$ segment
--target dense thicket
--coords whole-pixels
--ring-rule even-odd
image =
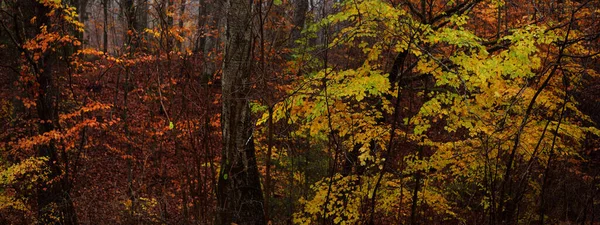
[[[600,2],[592,0],[340,0],[5,0],[0,2],[0,132],[0,224],[435,224],[596,224],[600,219],[599,195],[600,159]]]

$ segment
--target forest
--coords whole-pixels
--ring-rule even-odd
[[[58,224],[177,224],[256,225],[279,224],[450,224],[581,224],[600,224],[600,0],[0,0],[0,224]]]

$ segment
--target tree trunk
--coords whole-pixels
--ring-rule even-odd
[[[144,34],[144,30],[147,28],[148,22],[148,13],[149,15],[148,8],[149,8],[148,4],[148,0],[138,0],[138,2],[136,8],[136,25],[135,29],[139,35]]]
[[[38,147],[38,157],[47,157],[46,166],[48,170],[47,180],[41,182],[38,186],[37,207],[38,205],[38,221],[42,224],[52,224],[56,223],[69,225],[77,223],[76,215],[74,209],[69,193],[69,181],[63,177],[59,178],[61,175],[61,169],[56,144],[52,141]],[[56,130],[56,125],[58,121],[58,113],[56,108],[59,96],[52,72],[53,70],[52,65],[58,63],[58,58],[55,52],[47,51],[35,62],[34,69],[36,77],[36,81],[39,85],[38,94],[36,101],[36,111],[41,122],[38,125],[39,133],[42,134]],[[50,24],[51,22],[47,15],[50,11],[50,8],[34,0],[34,3],[37,20],[36,27],[42,27]],[[58,178],[62,182],[54,182],[53,180]]]
[[[103,11],[103,50],[104,54],[107,54],[108,48],[108,29],[108,0],[104,0],[102,1]]]
[[[136,29],[136,11],[134,3],[134,0],[124,0],[122,8],[126,18],[127,28],[125,35],[125,43],[129,46],[133,47],[137,46],[136,40],[135,38],[136,32],[135,27]],[[129,50],[133,52],[133,48]]]
[[[180,32],[183,31],[184,23],[184,19],[186,19],[186,17],[184,17],[186,5],[186,0],[181,0],[180,4],[179,13],[180,19],[179,17],[178,27],[180,30]],[[185,44],[185,39],[181,41],[178,41],[178,45],[177,47],[179,52],[185,52],[185,48],[184,50]],[[182,35],[182,33],[181,33],[178,35]]]
[[[166,32],[166,42],[167,52],[171,52],[173,49],[174,45],[174,40],[173,35],[171,32],[171,28],[173,28],[174,24],[173,12],[174,10],[173,6],[174,4],[174,0],[166,0],[167,2],[166,7],[164,11],[167,22],[166,26],[164,28]]]
[[[240,224],[265,224],[263,208],[263,198],[256,161],[253,139],[253,125],[249,103],[249,93],[251,89],[250,77],[251,73],[251,38],[252,26],[250,1],[245,0],[228,0],[226,4],[227,20],[226,42],[222,80],[222,142],[223,146],[217,193],[219,215],[217,219],[217,224],[228,225],[233,223]]]
[[[417,215],[418,199],[418,195],[420,186],[421,178],[421,171],[416,171],[414,176],[415,178],[415,187],[413,191],[412,201],[410,219],[411,223],[409,224],[414,225],[418,224],[417,219],[418,221]],[[420,145],[418,148],[418,159],[422,159],[423,146]]]
[[[88,18],[87,8],[88,2],[90,0],[72,0],[71,5],[76,7],[77,14],[79,15],[78,20],[84,25]],[[81,49],[80,48],[84,45],[88,44],[88,42],[85,38],[84,32],[79,31],[75,29],[73,31],[75,34],[78,40],[82,41],[82,46],[75,46],[75,50]]]
[[[207,0],[199,0],[198,14],[197,21],[197,35],[195,39],[193,52],[195,53],[199,53],[202,49],[204,45],[204,41],[205,37],[204,38],[205,31],[206,33],[205,27],[208,23],[208,8],[209,4],[208,4]]]
[[[291,33],[291,39],[290,37],[291,45],[291,46],[295,46],[295,41],[299,39],[301,36],[301,32],[304,26],[306,17],[306,13],[308,10],[308,0],[298,0],[294,1],[294,10],[293,23],[294,27]]]
[[[205,36],[199,36],[197,53],[202,52],[203,61],[202,74],[203,82],[206,82],[212,78],[217,69],[215,61],[217,61],[216,55],[213,51],[217,52],[221,45],[220,44],[224,41],[223,38],[218,38],[212,35],[204,35],[212,32],[212,29],[216,29],[220,34],[220,30],[224,25],[224,20],[219,15],[223,14],[224,3],[219,0],[203,0],[204,5],[201,5],[202,9],[202,17],[201,15],[202,22],[198,30],[199,34],[201,33]]]

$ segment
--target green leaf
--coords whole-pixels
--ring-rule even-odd
[[[274,0],[273,3],[274,5],[278,6],[282,4],[282,0]]]
[[[171,120],[169,123],[169,128],[170,130],[174,129],[174,124]]]
[[[259,103],[255,102],[250,102],[250,108],[253,113],[256,113],[263,112],[267,111],[268,107]]]

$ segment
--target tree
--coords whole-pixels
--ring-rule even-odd
[[[580,117],[570,115],[580,114],[577,108],[566,106],[572,102],[569,87],[581,79],[581,71],[587,71],[587,66],[565,59],[565,52],[575,50],[582,39],[572,38],[574,34],[597,39],[597,32],[581,34],[572,30],[574,18],[586,16],[590,2],[572,2],[565,5],[569,10],[558,23],[560,28],[536,23],[508,28],[497,40],[494,33],[477,30],[471,19],[491,18],[494,11],[482,7],[483,1],[449,2],[442,4],[436,1],[409,1],[396,4],[392,1],[343,1],[336,12],[306,31],[317,32],[336,26],[338,30],[322,52],[342,58],[335,61],[326,57],[321,62],[324,68],[306,65],[307,74],[295,86],[303,89],[290,91],[290,97],[275,108],[275,119],[297,124],[296,136],[321,142],[333,165],[331,173],[313,186],[315,196],[302,200],[305,209],[296,214],[295,222],[309,224],[318,221],[337,223],[349,222],[380,223],[384,221],[379,215],[388,215],[396,212],[409,217],[397,216],[396,221],[409,220],[414,224],[436,221],[421,215],[426,214],[451,219],[466,220],[470,223],[513,224],[536,212],[523,209],[523,205],[534,200],[539,193],[529,187],[543,183],[529,177],[544,174],[544,165],[556,156],[558,145],[563,155],[576,155],[585,133],[598,135],[598,130],[592,126],[579,124]],[[358,164],[367,166],[366,173],[357,167],[354,174],[339,171],[343,162],[358,145]],[[479,211],[478,217],[453,206],[464,204]],[[363,52],[348,58],[342,53],[355,48]],[[477,200],[464,203],[467,195],[476,196]],[[548,101],[542,99],[561,99],[561,101]]]
[[[600,2],[592,0],[532,1],[520,0],[79,0],[0,0],[0,177],[0,224],[92,224],[100,221],[111,224],[471,224],[593,224],[598,221],[600,188],[599,92],[600,76]],[[84,30],[89,43],[79,43]]]
[[[70,74],[58,72],[58,66],[71,66],[74,47],[82,45],[76,37],[82,30],[82,24],[78,22],[75,10],[66,3],[42,0],[2,2],[3,12],[14,20],[9,26],[3,17],[1,24],[4,32],[9,36],[11,44],[20,52],[18,78],[14,83],[18,88],[18,92],[12,93],[12,97],[18,100],[10,104],[17,107],[12,108],[10,113],[18,117],[29,114],[23,122],[12,121],[6,130],[16,134],[26,131],[19,127],[22,123],[37,126],[37,131],[29,130],[28,134],[13,136],[4,147],[7,151],[3,156],[11,166],[3,172],[2,184],[13,189],[16,193],[11,196],[10,192],[3,192],[3,197],[10,196],[17,204],[11,203],[2,207],[11,206],[23,211],[27,211],[25,206],[18,204],[19,201],[33,194],[37,211],[36,223],[53,224],[78,224],[71,193],[72,181],[71,155],[69,151],[74,142],[65,140],[78,138],[77,134],[91,123],[85,120],[73,125],[71,119],[78,116],[83,116],[79,110],[87,110],[88,105],[80,105],[76,107],[67,107],[69,96],[62,92],[63,83]],[[10,151],[22,151],[25,156],[17,157]],[[32,173],[37,174],[36,179],[28,180],[26,175]],[[33,9],[23,14],[17,13],[25,9]],[[31,190],[31,186],[35,186],[35,191]],[[11,10],[5,12],[4,7]],[[19,185],[22,181],[27,185]]]
[[[251,58],[252,36],[252,6],[248,0],[228,0],[226,4],[227,19],[226,41],[222,79],[222,111],[221,116],[223,147],[217,193],[219,212],[217,224],[265,224],[263,209],[263,196],[256,161],[253,133],[254,125],[251,118],[252,114],[250,108],[250,93],[252,92],[251,75],[253,59]]]

